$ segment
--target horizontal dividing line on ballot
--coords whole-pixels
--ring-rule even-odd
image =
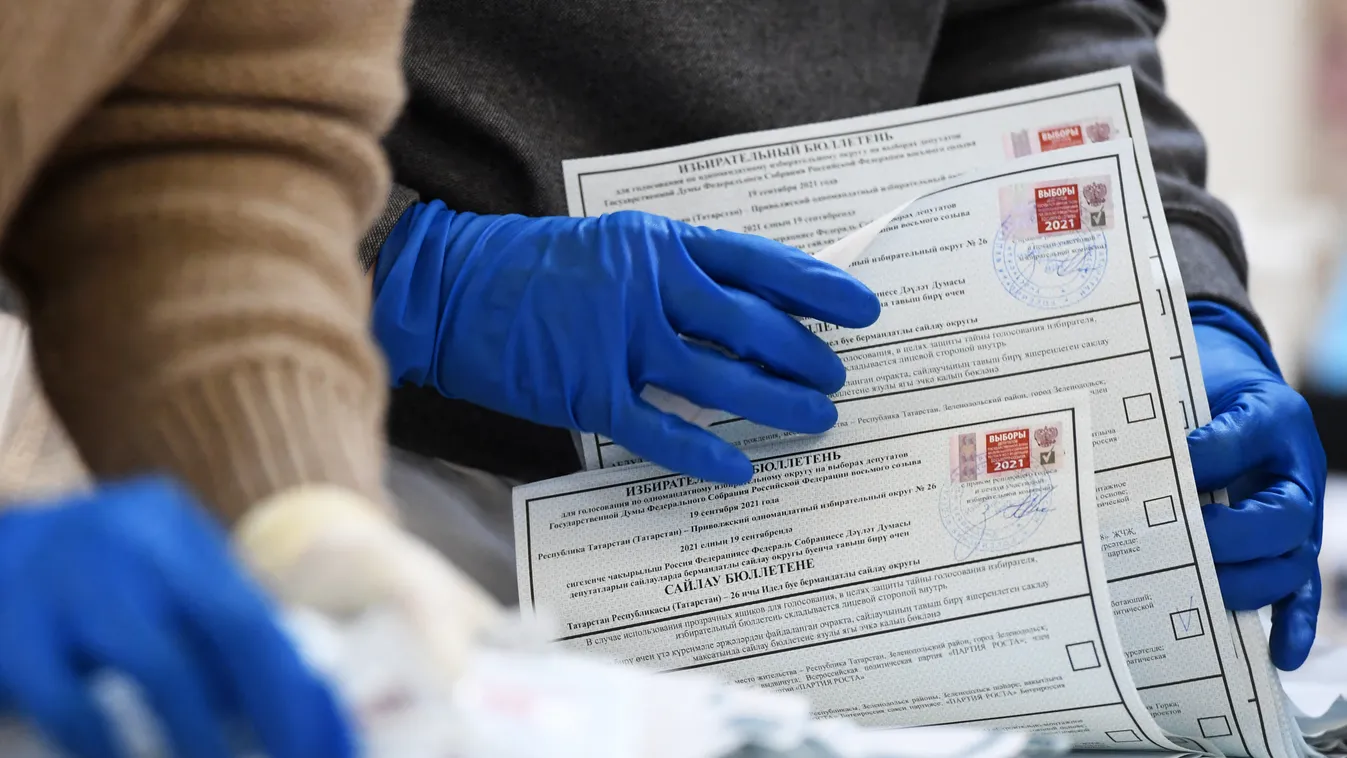
[[[1121,701],[1046,710],[1028,713],[1020,713],[1004,716],[944,722],[921,726],[925,727],[945,727],[1005,720],[1058,714],[1109,707],[1125,707],[1125,703]]]
[[[948,623],[959,622],[982,617],[1093,597],[1089,591],[1084,593],[1014,606],[903,626],[867,632],[847,637],[841,637],[772,650],[753,653],[736,657],[698,663],[666,670],[668,671],[685,671],[764,657],[829,645],[911,630]]]
[[[1165,682],[1143,686],[1138,686],[1134,689],[1140,691],[1152,690],[1206,681],[1224,679],[1224,674],[1216,674],[1179,680]]]
[[[852,581],[839,584],[808,589],[767,598],[763,598],[670,616],[556,638],[555,643],[581,639],[699,616],[733,610],[740,608],[788,600],[808,595],[839,590],[866,584],[891,580],[927,573],[946,570],[1070,547],[1083,544],[1082,539],[1038,548],[990,556],[979,559]]]
[[[936,384],[920,387],[837,399],[833,403],[841,404],[922,392],[927,392],[981,382],[1012,378],[1050,371],[1099,363],[1147,354],[1153,351],[1149,348],[1075,362],[1057,364],[1041,368],[1011,373],[1006,373],[942,384]],[[741,417],[733,417],[712,422],[710,426],[715,427],[746,421]],[[617,444],[611,440],[602,439],[595,435],[599,448],[613,446]],[[857,349],[876,349],[898,343],[887,343]],[[1120,306],[1113,306],[1097,310],[1104,310],[1139,305],[1139,303],[1131,303]],[[949,336],[949,334],[939,334],[926,339]],[[988,328],[1007,328],[1016,324]],[[1088,315],[1092,312],[1086,312],[1072,315]],[[976,329],[971,331],[985,331],[985,329]]]
[[[1109,467],[1097,469],[1094,472],[1096,475],[1149,464],[1172,460],[1172,454],[1140,461]]]
[[[1059,364],[1042,368],[954,382],[943,384],[840,399],[833,402],[837,405],[854,402],[943,389],[988,381],[993,381],[1070,368],[1149,354],[1149,348],[1125,353],[1070,363]],[[715,427],[747,421],[740,416],[713,422],[709,425]],[[599,448],[613,446],[617,444],[610,440],[600,440]],[[777,443],[783,440],[772,440]]]
[[[835,405],[860,401],[951,388],[976,383],[1014,378],[1034,374],[1112,361],[1151,353],[1151,349],[1141,349],[1107,356],[1017,372],[1000,374],[923,387],[839,399],[834,401]],[[743,421],[742,417],[713,422],[712,426]]]
[[[954,331],[943,332],[880,343],[866,344],[834,351],[838,356],[861,351],[882,348],[934,339],[944,338],[999,329],[1006,329],[1038,323],[1063,320],[1141,305],[1140,299],[1129,302],[1064,314],[1055,315],[982,327],[978,327]]]
[[[1192,568],[1196,568],[1196,563],[1192,561],[1182,564],[1138,573],[1120,577],[1107,579],[1107,583],[1113,583],[1131,580],[1174,571]]]

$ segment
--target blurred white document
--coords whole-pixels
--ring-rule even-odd
[[[1066,752],[1070,741],[1015,733],[995,733],[963,729],[867,731],[846,722],[810,720],[807,703],[800,696],[727,685],[704,675],[656,676],[633,667],[611,665],[593,658],[538,650],[535,645],[485,645],[471,654],[467,668],[452,682],[435,677],[436,667],[402,619],[385,609],[377,609],[343,622],[301,611],[292,615],[297,643],[335,685],[359,731],[360,754],[369,758],[806,758],[1046,758]],[[171,752],[160,727],[134,685],[110,675],[97,679],[91,688],[130,758],[167,758]],[[57,753],[32,730],[16,719],[0,716],[0,754],[8,758],[55,758]],[[263,758],[251,740],[240,731],[232,754],[244,758]]]

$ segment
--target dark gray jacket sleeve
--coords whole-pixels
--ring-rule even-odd
[[[407,209],[419,201],[419,196],[417,192],[395,182],[392,187],[385,207],[359,243],[358,256],[362,271],[366,273],[373,267],[379,252],[387,236]]]
[[[1165,18],[1164,0],[952,0],[923,88],[922,102],[936,102],[1124,66],[1133,69],[1152,159],[1188,299],[1216,301],[1237,309],[1262,331],[1247,294],[1247,266],[1238,226],[1230,210],[1205,191],[1206,147],[1196,128],[1165,93],[1156,39]]]

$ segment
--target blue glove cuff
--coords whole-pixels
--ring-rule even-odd
[[[1225,305],[1209,301],[1189,301],[1189,310],[1194,326],[1208,326],[1218,328],[1238,338],[1251,348],[1265,367],[1279,378],[1283,378],[1278,364],[1269,344],[1247,319],[1233,309]]]
[[[393,265],[407,246],[417,219],[423,215],[423,204],[417,203],[406,208],[382,244],[377,255],[373,281],[373,292],[375,299],[382,290]]]
[[[448,210],[442,201],[436,200],[427,204],[416,204],[405,211],[381,247],[375,271],[371,321],[373,332],[387,359],[391,383],[395,386],[406,383],[421,385],[435,382],[435,357],[438,350],[441,324],[440,289],[446,281],[444,270],[446,266],[445,245],[451,222],[457,214]]]

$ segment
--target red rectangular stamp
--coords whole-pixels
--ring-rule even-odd
[[[1025,428],[988,433],[985,438],[986,473],[991,474],[995,473],[1028,469],[1031,463],[1029,429]]]
[[[1127,134],[1114,127],[1110,117],[1100,117],[1039,127],[1031,124],[1003,135],[1003,144],[1007,158],[1018,158],[1049,151],[1108,141]]]
[[[1068,125],[1039,130],[1038,137],[1041,152],[1083,145],[1085,144],[1084,129],[1079,125]]]
[[[1024,428],[986,427],[952,435],[950,441],[951,482],[964,484],[1013,476],[1032,471],[1042,472],[1056,470],[1062,465],[1066,452],[1059,444],[1061,424],[1049,423],[1044,425]]]
[[[1074,183],[1037,187],[1034,194],[1035,212],[1039,234],[1072,231],[1079,231],[1081,227],[1081,211],[1078,185]]]
[[[1003,220],[1003,233],[1013,240],[1022,240],[1060,233],[1095,232],[1112,229],[1114,225],[1112,179],[1107,176],[1086,176],[1005,186],[998,189],[1001,216]]]

